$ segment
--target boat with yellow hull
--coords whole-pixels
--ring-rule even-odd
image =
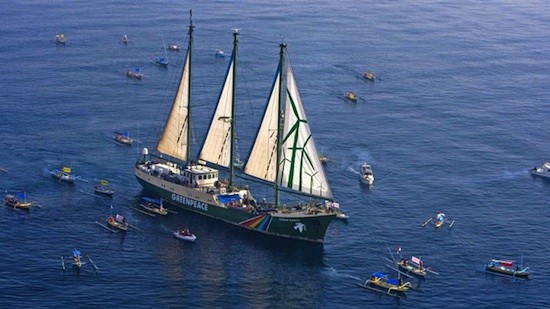
[[[32,202],[26,202],[24,196],[25,198],[25,194],[21,195],[24,197],[7,194],[4,199],[5,205],[9,207],[15,208],[26,209],[26,210],[31,209],[29,208],[35,204]]]

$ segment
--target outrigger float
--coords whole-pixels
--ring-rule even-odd
[[[83,258],[80,250],[74,249],[72,252],[72,256],[67,257],[61,256],[61,260],[62,268],[65,273],[66,269],[66,264],[65,259],[70,259],[72,262],[73,268],[74,268],[79,272],[84,265],[88,263],[87,262],[83,260]],[[96,274],[98,274],[99,269],[93,261],[88,255],[87,258],[90,263],[93,267]]]
[[[516,261],[504,260],[492,259],[491,262],[485,265],[485,270],[487,273],[509,277],[517,278],[522,279],[528,279],[531,274],[529,267],[524,267],[514,263]]]

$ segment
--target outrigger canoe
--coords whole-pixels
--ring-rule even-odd
[[[381,272],[374,272],[369,279],[365,280],[364,284],[359,284],[361,287],[380,292],[388,294],[388,295],[398,297],[408,291],[412,286],[410,282],[403,283],[400,279],[395,279],[389,278],[389,275]]]
[[[111,216],[110,215],[107,219],[107,221],[110,226],[122,231],[127,231],[129,226],[127,222],[126,224],[125,218],[122,215],[118,214],[115,217]]]
[[[34,204],[31,202],[21,201],[20,198],[24,198],[24,194],[22,195],[23,197],[7,194],[4,199],[6,206],[15,208],[26,209],[30,209],[30,207]]]
[[[145,202],[140,204],[141,207],[150,212],[155,214],[166,215],[168,214],[168,209],[164,208],[161,199],[154,199],[146,197],[142,197]]]
[[[401,259],[398,264],[398,267],[400,271],[405,273],[408,274],[412,274],[422,278],[425,278],[427,274],[426,268],[424,268],[423,263],[419,258],[413,256],[411,260],[409,261],[405,259]]]

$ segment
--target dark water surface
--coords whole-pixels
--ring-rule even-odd
[[[527,170],[549,159],[550,113],[550,8],[542,1],[470,1],[450,2],[308,1],[19,1],[7,0],[0,2],[0,119],[0,166],[10,171],[0,174],[0,187],[11,192],[24,192],[43,206],[24,213],[4,207],[0,212],[0,304],[1,308],[90,306],[144,307],[341,308],[356,307],[450,307],[550,307],[546,286],[548,271],[550,182],[531,177]],[[138,149],[118,146],[110,141],[111,131],[129,131],[152,150],[175,89],[175,81],[181,69],[183,53],[167,53],[173,65],[163,70],[149,61],[163,54],[163,41],[186,45],[188,10],[193,8],[195,26],[195,153],[202,142],[228,63],[213,56],[215,48],[231,52],[231,28],[241,28],[239,68],[239,150],[245,159],[274,76],[281,37],[287,44],[310,124],[320,150],[333,159],[326,169],[336,199],[350,216],[349,223],[336,222],[330,226],[323,247],[265,237],[186,212],[164,218],[151,218],[131,209],[143,194],[131,171]],[[421,283],[424,293],[411,293],[400,302],[355,286],[373,271],[383,270],[388,253],[385,245],[422,257],[440,274]],[[92,183],[80,182],[70,188],[42,176],[42,169],[67,164],[84,179],[108,179],[116,192],[113,201],[81,193],[92,191]],[[519,282],[480,273],[485,262],[492,258],[522,259],[534,271],[533,280]],[[61,270],[61,255],[68,255],[74,247],[91,256],[101,270],[98,277],[87,264],[79,275]],[[123,235],[110,233],[93,222],[106,220],[111,205],[139,229]],[[441,210],[457,221],[451,231],[420,227],[423,221]],[[360,184],[357,170],[364,161],[372,164],[376,180],[371,190]],[[196,243],[181,243],[171,236],[172,229],[188,225],[198,236]],[[142,82],[125,78],[123,71],[140,66],[145,76]],[[355,77],[368,68],[381,78],[370,85]],[[365,99],[353,105],[339,98],[350,89]],[[52,38],[63,31],[70,44],[57,46]],[[122,33],[130,36],[130,45],[119,44]],[[267,188],[259,188],[255,197],[270,193]]]

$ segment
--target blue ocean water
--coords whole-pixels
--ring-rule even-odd
[[[368,1],[103,1],[4,1],[0,2],[0,116],[0,166],[9,171],[0,175],[0,188],[13,192],[24,192],[43,207],[24,213],[4,207],[0,212],[0,302],[2,308],[93,306],[152,307],[338,308],[343,307],[446,307],[450,308],[549,307],[550,301],[544,286],[550,275],[547,270],[550,182],[529,176],[528,169],[549,159],[550,98],[550,9],[543,1],[417,1],[413,3]],[[150,59],[164,54],[163,45],[172,41],[185,46],[189,9],[193,9],[195,32],[195,152],[201,144],[228,63],[213,56],[214,49],[231,50],[231,28],[240,28],[239,63],[239,148],[244,159],[257,125],[276,69],[279,42],[286,42],[317,146],[334,160],[325,168],[335,196],[351,219],[331,224],[322,247],[265,237],[180,210],[178,215],[153,219],[132,210],[144,193],[131,173],[138,149],[121,147],[109,141],[112,131],[128,131],[152,149],[169,106],[182,65],[183,52],[166,54],[173,65],[166,69],[155,66]],[[410,293],[401,302],[355,286],[372,272],[384,269],[387,247],[423,257],[439,274],[420,283],[424,293]],[[92,190],[92,183],[80,182],[73,187],[63,186],[42,175],[42,169],[66,164],[85,179],[108,179],[117,192],[111,201],[83,194]],[[519,282],[480,273],[485,262],[493,257],[521,260],[533,270],[533,280]],[[80,275],[61,269],[61,258],[77,247],[100,267],[100,275],[85,267]],[[111,233],[95,224],[109,215],[111,205],[139,229],[123,235]],[[451,231],[419,227],[439,210],[457,221]],[[364,161],[372,164],[376,180],[371,190],[360,183],[357,170]],[[177,242],[170,231],[187,225],[199,236],[195,244]],[[141,82],[125,78],[124,71],[140,66],[145,76]],[[370,68],[380,77],[369,85],[355,76]],[[340,99],[345,91],[354,91],[364,99],[352,104]],[[70,42],[65,46],[55,45],[53,37],[62,31]],[[122,34],[131,37],[128,46],[120,44]]]

